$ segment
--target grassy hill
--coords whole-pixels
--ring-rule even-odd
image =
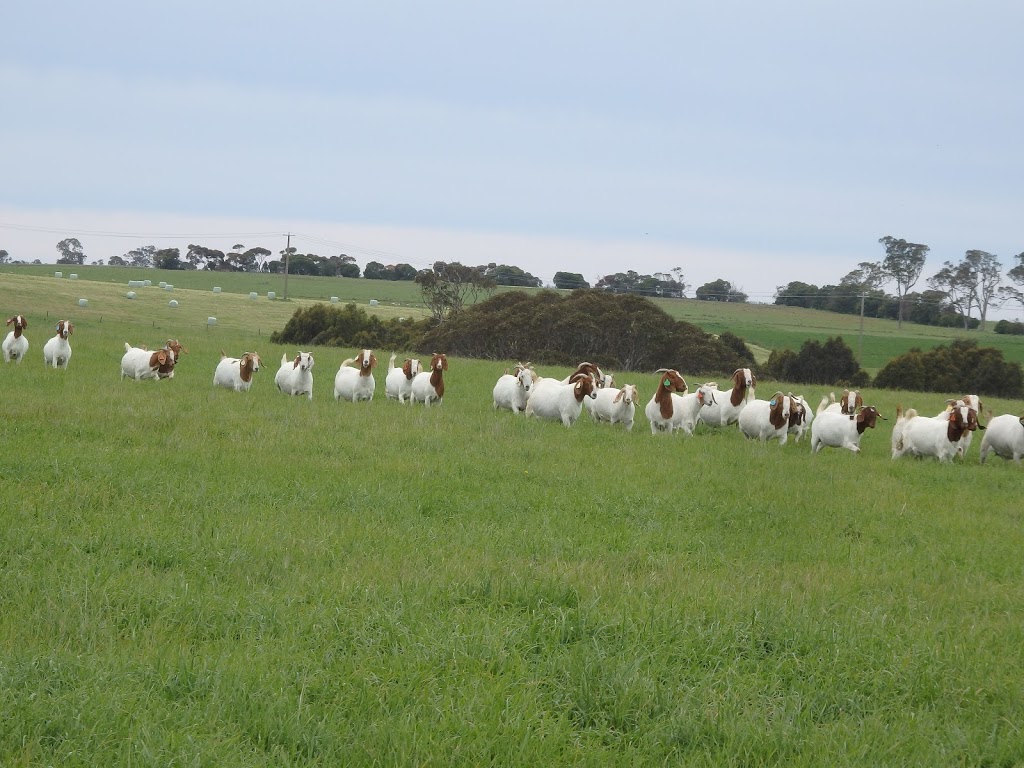
[[[267,341],[301,301],[248,300],[245,282],[237,294],[175,287],[178,309],[155,287],[126,300],[125,286],[0,273],[0,309],[29,315],[30,352],[24,364],[0,366],[4,406],[0,460],[0,764],[289,766],[466,765],[738,766],[1017,765],[1024,763],[1024,656],[1021,467],[996,459],[979,466],[977,440],[963,463],[889,459],[889,433],[897,401],[937,413],[944,394],[866,393],[889,420],[864,436],[862,454],[747,442],[736,429],[701,429],[692,437],[652,435],[642,415],[632,433],[581,419],[572,429],[492,410],[490,389],[506,364],[452,358],[443,405],[424,409],[385,400],[381,367],[372,403],[337,403],[330,394],[337,365],[356,350],[316,347],[314,400],[285,397],[272,386],[279,359],[296,351]],[[117,377],[124,340],[156,346],[172,335],[188,347],[173,380],[137,382]],[[233,355],[255,348],[267,362],[246,394],[211,387],[221,349]],[[69,370],[46,370],[40,354],[52,322],[67,315],[77,324]],[[658,379],[640,373],[632,378],[646,401]],[[991,400],[995,413],[1024,411],[1022,402]]]
[[[872,376],[891,359],[914,347],[926,349],[960,338],[975,339],[979,345],[999,348],[1006,360],[1024,363],[1024,337],[918,325],[906,322],[900,330],[894,321],[866,317],[862,333],[859,317],[808,309],[759,304],[736,304],[655,298],[654,302],[673,317],[690,322],[714,334],[728,330],[747,340],[761,363],[772,349],[798,349],[805,340],[841,336],[855,353],[861,352],[862,365]],[[73,298],[84,291],[66,277],[73,271],[79,275],[77,285],[96,282],[119,287],[111,293],[97,293],[119,304],[129,280],[151,279],[155,285],[164,280],[179,289],[194,289],[203,309],[213,315],[234,296],[258,292],[259,301],[243,314],[248,317],[260,316],[278,324],[272,330],[280,327],[295,308],[279,300],[284,294],[284,276],[241,273],[218,273],[203,271],[173,271],[133,268],[50,265],[0,266],[0,282],[8,275],[46,277],[48,289]],[[385,316],[414,316],[427,314],[418,288],[413,283],[344,278],[289,276],[288,299],[295,302],[326,301],[336,295],[341,303],[354,302],[370,310],[368,303],[372,298],[380,303],[372,311]],[[169,296],[148,292],[144,294],[158,312]],[[268,291],[275,291],[279,301],[269,303],[266,298]],[[211,299],[213,286],[221,286],[222,293]],[[52,279],[55,271],[63,271],[63,280]]]

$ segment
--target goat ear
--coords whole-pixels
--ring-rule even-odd
[[[293,363],[293,368],[298,368],[299,364],[300,366],[301,355],[297,355]]]

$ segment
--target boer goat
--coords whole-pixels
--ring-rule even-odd
[[[67,320],[61,320],[56,325],[57,334],[46,342],[43,349],[44,364],[48,367],[57,368],[67,368],[72,352],[68,338],[74,331],[73,324]]]
[[[1011,414],[1004,414],[990,419],[981,443],[980,452],[980,463],[984,464],[990,452],[994,452],[996,455],[1019,464],[1024,456],[1024,416],[1019,417]]]
[[[902,406],[897,406],[897,419],[892,436],[892,458],[896,459],[908,454],[919,457],[934,456],[941,462],[950,461],[957,455],[963,433],[977,426],[976,414],[972,416],[970,408],[962,401],[957,400],[946,418],[941,421],[924,417],[919,417],[915,409],[902,410]]]
[[[29,343],[23,331],[27,328],[27,319],[21,315],[14,315],[6,321],[6,325],[14,324],[14,329],[8,333],[2,344],[2,350],[5,363],[13,361],[19,364],[23,361],[29,347]]]
[[[525,411],[526,416],[534,416],[540,419],[560,420],[567,427],[571,427],[578,418],[583,407],[582,403],[585,398],[595,398],[597,390],[594,376],[579,372],[571,378],[569,383],[564,384],[546,379],[541,379],[531,393]]]
[[[168,378],[173,371],[174,363],[173,353],[165,348],[154,351],[150,351],[142,347],[132,347],[127,341],[124,345],[125,351],[121,361],[121,378],[131,378],[136,380]]]
[[[602,388],[597,390],[594,398],[583,400],[593,422],[605,421],[611,424],[623,423],[627,432],[631,431],[634,424],[635,408],[638,395],[637,386],[628,384],[618,389]]]
[[[416,375],[422,371],[422,366],[419,360],[415,358],[406,358],[401,367],[395,367],[396,354],[392,353],[389,360],[385,383],[385,398],[396,399],[403,405],[411,400],[412,392],[412,382]]]
[[[435,352],[432,356],[429,371],[422,371],[414,377],[411,387],[412,403],[422,402],[429,407],[432,402],[442,403],[445,390],[445,385],[442,373],[448,370],[448,362],[445,354]]]
[[[791,398],[780,391],[775,393],[770,401],[752,399],[741,411],[738,418],[739,429],[749,439],[756,439],[764,442],[776,438],[781,446],[786,444],[788,438],[791,404]]]
[[[280,391],[288,395],[295,396],[307,395],[310,401],[313,396],[313,380],[312,369],[314,365],[314,360],[312,354],[300,351],[293,360],[289,360],[287,354],[283,354],[280,368],[275,376],[275,384]]]
[[[343,361],[335,377],[334,394],[336,400],[345,399],[354,403],[361,400],[372,401],[375,388],[375,382],[372,372],[377,367],[377,358],[370,349],[364,349],[354,358],[350,358]],[[357,367],[351,367],[354,362]]]
[[[816,417],[811,425],[811,455],[818,453],[822,447],[832,447],[846,449],[856,453],[860,452],[860,440],[866,428],[875,428],[877,419],[887,420],[872,406],[861,406],[856,413],[849,415],[826,410],[829,403],[828,398],[823,398]]]
[[[650,424],[652,434],[662,431],[670,433],[682,427],[683,412],[681,394],[685,395],[688,391],[688,386],[679,372],[673,369],[659,369],[656,371],[661,377],[652,398],[645,407],[645,414]]]
[[[510,410],[515,414],[524,411],[534,386],[539,377],[529,364],[520,363],[514,368],[512,373],[507,372],[499,378],[492,391],[493,408]]]
[[[247,352],[240,358],[228,358],[222,350],[220,361],[216,367],[213,382],[214,386],[220,386],[239,391],[249,391],[254,373],[258,372],[263,364],[261,359],[256,352]]]
[[[749,401],[753,400],[755,395],[756,379],[749,368],[742,368],[735,371],[732,377],[733,385],[731,389],[716,396],[716,401],[710,407],[699,409],[699,420],[710,426],[727,426],[736,422]]]

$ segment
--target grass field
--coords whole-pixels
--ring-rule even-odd
[[[315,399],[287,398],[273,388],[278,360],[297,351],[266,341],[299,304],[223,294],[174,288],[182,306],[170,311],[166,293],[152,288],[127,301],[124,284],[91,287],[88,310],[76,306],[84,284],[0,274],[0,309],[28,315],[31,348],[24,364],[2,366],[0,593],[0,765],[292,766],[439,765],[1014,766],[1024,764],[1023,468],[997,459],[979,466],[976,441],[964,463],[888,459],[889,430],[897,401],[936,413],[947,394],[865,393],[889,420],[863,438],[863,455],[746,442],[736,430],[700,430],[693,438],[652,436],[642,415],[632,433],[582,420],[571,429],[492,411],[489,393],[504,364],[452,358],[443,405],[414,409],[384,399],[382,368],[372,403],[337,403],[331,396],[334,373],[348,349],[315,349]],[[136,382],[117,378],[124,340],[156,346],[172,335],[189,347],[172,381]],[[234,355],[256,348],[268,364],[245,395],[211,387],[220,349]],[[77,324],[69,370],[44,370],[41,351],[52,323],[67,315]],[[1024,411],[1024,401],[985,400],[995,413]],[[649,399],[655,377],[627,375]],[[813,403],[826,392],[801,387]]]

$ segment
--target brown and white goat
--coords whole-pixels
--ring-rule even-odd
[[[27,328],[27,321],[25,317],[19,314],[11,317],[6,321],[7,325],[14,325],[13,330],[8,333],[2,344],[2,350],[5,363],[13,360],[20,365],[29,349],[29,342],[23,331]]]
[[[389,360],[385,383],[385,393],[387,398],[396,399],[403,405],[411,400],[411,392],[412,382],[416,375],[422,371],[422,364],[417,358],[406,358],[401,367],[395,366],[396,354],[392,353]]]
[[[541,379],[531,393],[525,411],[526,417],[533,416],[539,419],[559,420],[567,427],[571,427],[579,417],[583,407],[583,400],[588,397],[592,399],[596,397],[597,390],[595,378],[591,374],[580,373],[574,375],[566,385],[556,381]]]
[[[43,349],[44,364],[48,367],[66,369],[72,353],[68,338],[74,331],[73,324],[67,320],[61,320],[56,325],[57,334],[46,342]]]
[[[660,375],[659,382],[651,399],[645,407],[645,414],[650,424],[653,435],[662,430],[671,434],[674,430],[682,428],[683,411],[681,395],[685,395],[688,391],[688,386],[679,372],[673,369],[659,369],[655,372]]]
[[[740,412],[738,419],[738,425],[741,432],[749,439],[757,439],[763,442],[776,438],[781,446],[787,442],[791,409],[791,398],[780,391],[775,393],[770,401],[754,399]]]
[[[375,388],[375,382],[372,372],[377,366],[378,362],[376,357],[370,349],[364,349],[354,358],[349,358],[343,361],[336,375],[334,387],[334,395],[336,400],[345,399],[354,403],[361,400],[372,401]]]
[[[716,396],[716,401],[712,406],[699,410],[699,420],[711,426],[726,426],[737,421],[742,411],[755,396],[756,378],[749,368],[736,369],[732,377],[732,388],[720,396]]]
[[[448,362],[445,354],[434,352],[430,362],[429,371],[422,371],[414,377],[411,389],[413,403],[421,402],[429,407],[434,402],[441,404],[445,391],[445,384],[443,378],[443,373],[448,370]]]
[[[132,347],[127,341],[124,346],[125,352],[121,361],[121,379],[127,377],[140,381],[146,379],[168,378],[173,371],[174,365],[173,354],[166,348],[151,352],[144,348]]]
[[[236,391],[248,391],[252,384],[252,376],[259,371],[263,363],[257,352],[247,352],[240,358],[229,358],[222,350],[221,359],[216,368],[213,382],[214,386],[220,386],[232,389]]]

